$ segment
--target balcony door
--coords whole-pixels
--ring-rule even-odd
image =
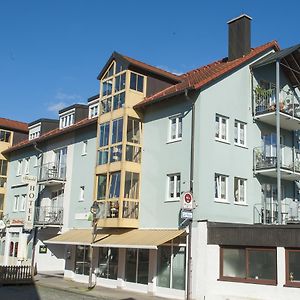
[[[65,178],[66,176],[66,169],[67,151],[67,147],[66,147],[55,150],[55,164],[57,167],[58,178]]]
[[[277,138],[276,133],[270,133],[272,134],[264,135],[262,137],[262,146],[264,155],[266,159],[267,160],[268,160],[270,164],[274,164],[274,166],[276,166],[277,158],[276,160],[277,155],[276,150],[277,142]],[[284,149],[282,145],[283,145],[283,136],[280,137],[281,157],[281,165],[284,165]]]

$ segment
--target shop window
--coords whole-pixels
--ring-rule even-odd
[[[185,289],[185,275],[186,271],[185,267],[186,255],[186,247],[178,245],[173,245],[169,246],[162,246],[158,247],[158,252],[157,257],[158,261],[157,266],[158,266],[157,279],[158,277],[157,285],[161,287],[183,290]]]
[[[129,282],[144,284],[148,284],[148,280],[149,260],[149,250],[145,249],[126,249],[126,257],[125,276],[125,280]]]
[[[75,265],[75,272],[76,274],[89,275],[90,263],[90,248],[89,246],[79,245],[80,246],[76,246]]]
[[[119,249],[117,248],[101,248],[103,247],[99,248],[99,260],[98,267],[99,269],[98,276],[103,278],[112,279],[117,279],[118,267],[118,255]]]
[[[135,90],[141,92],[143,92],[144,78],[144,77],[135,73],[131,72],[130,77],[130,89]]]
[[[233,281],[248,282],[252,282],[264,284],[276,284],[277,267],[276,264],[276,249],[270,248],[242,248],[224,247],[220,247],[220,279],[223,280]]]
[[[137,199],[139,198],[139,173],[127,172],[125,174],[125,183],[124,198]]]
[[[140,144],[140,138],[141,126],[141,122],[137,119],[130,117],[128,117],[127,128],[127,142]]]
[[[106,191],[107,179],[107,175],[105,174],[100,174],[102,175],[97,175],[97,179],[98,183],[97,188],[97,198],[98,200],[102,200],[106,198]]]
[[[289,286],[300,287],[300,249],[286,249],[286,285]]]

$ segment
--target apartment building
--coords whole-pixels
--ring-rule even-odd
[[[3,152],[9,163],[9,176],[7,184],[6,228],[4,258],[4,264],[31,264],[33,259],[38,271],[54,271],[63,272],[65,265],[65,244],[45,244],[44,241],[72,228],[90,228],[89,211],[93,199],[94,173],[96,154],[97,110],[89,104],[87,105],[75,104],[60,110],[58,120],[48,119],[39,119],[29,124],[29,132],[28,139],[11,147]]]
[[[294,299],[299,292],[291,287],[299,286],[299,275],[300,245],[297,237],[299,230],[299,137],[299,45],[281,51],[276,40],[255,48],[250,47],[250,16],[243,15],[228,22],[229,28],[228,57],[182,75],[179,83],[143,100],[134,107],[143,117],[143,152],[142,169],[140,221],[141,226],[160,228],[179,227],[185,223],[181,210],[181,193],[192,191],[194,200],[192,231],[192,272],[186,276],[191,285],[190,299],[246,299],[245,295],[254,299]],[[166,273],[158,274],[158,286],[171,285],[172,268]],[[169,259],[160,257],[164,265],[168,265]],[[164,284],[160,284],[160,276],[165,277]]]

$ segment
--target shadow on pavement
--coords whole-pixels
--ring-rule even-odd
[[[4,285],[0,286],[0,299],[11,300],[41,300],[40,296],[34,283],[30,284],[26,284],[10,285]]]

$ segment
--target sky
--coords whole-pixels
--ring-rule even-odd
[[[112,1],[94,0],[0,0],[0,117],[27,122],[31,122],[40,118],[58,118],[58,110],[75,103],[86,103],[88,98],[99,93],[99,83],[96,78],[113,51],[123,54],[174,73],[183,73],[227,56],[227,21],[244,13],[252,17],[251,32],[251,46],[255,47],[276,39],[282,49],[300,43],[298,19],[300,2],[291,0],[282,1],[276,0],[213,0],[209,1],[197,0],[153,0],[149,1],[137,0],[116,0]]]

